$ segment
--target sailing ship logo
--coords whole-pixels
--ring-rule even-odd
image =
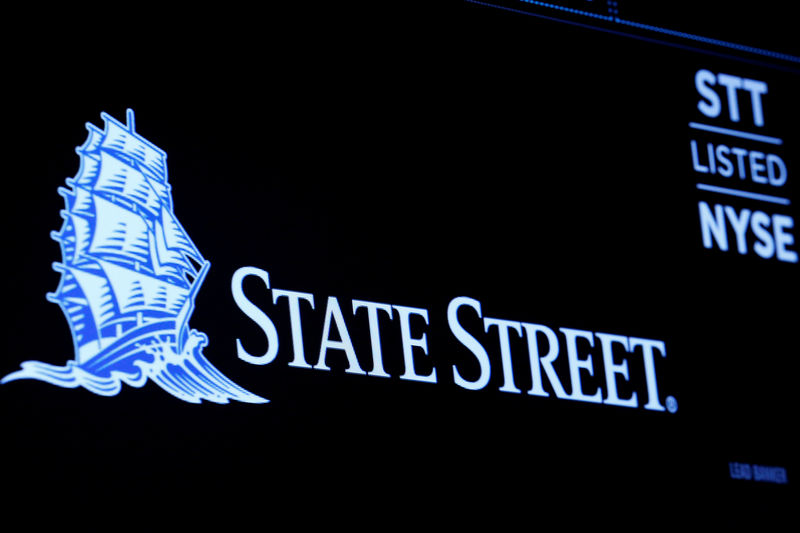
[[[56,291],[47,295],[48,300],[59,305],[67,318],[73,339],[75,356],[62,367],[38,361],[25,361],[19,370],[4,377],[0,384],[19,379],[34,379],[69,388],[83,387],[102,396],[118,395],[123,383],[141,388],[149,379],[177,398],[192,403],[211,402],[228,403],[231,399],[250,403],[268,402],[238,386],[209,363],[201,350],[209,343],[206,335],[188,327],[198,291],[210,267],[174,215],[171,188],[167,180],[166,153],[135,132],[134,112],[128,109],[126,126],[103,112],[104,131],[87,122],[88,138],[77,150],[81,162],[78,174],[57,190],[65,201],[62,228],[50,236],[60,244],[63,260],[52,265],[62,275]]]

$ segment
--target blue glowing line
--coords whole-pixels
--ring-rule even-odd
[[[519,0],[519,1],[543,7],[569,12],[575,14],[597,18],[609,21],[614,20],[613,17],[606,15],[602,15],[587,11],[570,8],[563,6],[535,0]]]
[[[783,60],[800,63],[800,57],[776,52],[764,49],[753,47],[716,39],[710,38],[688,33],[622,19],[616,17],[614,21],[621,24],[678,37],[701,42],[718,46],[726,47],[750,53],[772,57]]]
[[[717,193],[757,200],[784,205],[790,205],[790,199],[762,194],[749,192],[726,188],[699,183],[695,186],[700,190]]]
[[[771,144],[778,145],[783,144],[783,141],[779,138],[756,134],[725,128],[703,124],[702,123],[690,122],[688,127],[695,129],[732,136],[748,139]]]
[[[575,15],[598,19],[626,26],[680,38],[764,56],[800,64],[800,57],[722,40],[710,38],[698,35],[623,19],[617,16],[605,15],[553,4],[536,0],[516,0],[519,2],[568,13]],[[530,15],[538,15],[535,13],[521,11],[487,2],[483,2],[475,0],[466,0],[468,2]],[[619,32],[623,35],[636,36],[629,33]],[[556,18],[552,20],[568,21]]]

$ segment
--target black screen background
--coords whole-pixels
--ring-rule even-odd
[[[712,524],[760,523],[776,530],[795,521],[790,504],[797,443],[794,436],[797,265],[703,249],[696,202],[715,200],[695,190],[688,149],[688,122],[697,118],[693,76],[700,67],[769,81],[771,93],[765,111],[772,134],[784,137],[790,189],[795,166],[797,72],[460,3],[434,10],[406,4],[365,10],[335,6],[247,12],[158,14],[66,13],[41,26],[21,14],[19,43],[45,43],[36,52],[13,54],[6,69],[6,154],[6,324],[0,369],[5,376],[29,358],[59,364],[72,358],[70,333],[60,310],[43,296],[58,285],[59,246],[48,235],[61,225],[59,186],[77,171],[85,121],[101,125],[101,110],[123,121],[126,107],[136,110],[137,132],[166,151],[176,215],[211,265],[190,324],[210,337],[204,354],[224,374],[272,403],[190,406],[150,384],[109,398],[25,380],[0,386],[8,511],[41,520],[167,521],[180,525],[294,521],[319,525],[442,527],[556,524],[682,524],[692,515]],[[496,333],[481,334],[495,369],[488,387],[472,392],[454,386],[450,367],[469,368],[469,355],[447,330],[446,304],[457,295],[479,299],[485,316],[664,340],[668,356],[658,362],[660,396],[675,395],[680,409],[673,414],[503,393]],[[338,297],[363,368],[370,368],[366,317],[348,313],[352,298],[428,309],[428,357],[417,355],[420,373],[435,364],[439,384],[398,380],[403,370],[397,320],[381,322],[388,379],[346,374],[344,357],[329,353],[330,372],[293,368],[287,306],[273,304],[262,284],[245,284],[245,291],[277,324],[282,344],[276,361],[260,368],[236,359],[236,337],[255,354],[266,347],[260,330],[235,307],[230,291],[232,272],[247,264],[268,270],[273,287],[314,293],[316,306],[305,320],[307,360],[316,363],[327,296]],[[785,466],[791,483],[786,487],[729,479],[729,461]],[[518,387],[530,386],[523,341],[513,340]],[[644,396],[641,364],[631,358],[632,385]],[[599,370],[584,386],[603,385]]]

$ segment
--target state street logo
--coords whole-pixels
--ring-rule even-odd
[[[119,394],[123,383],[140,388],[150,379],[175,397],[191,403],[211,402],[228,403],[230,399],[251,403],[268,402],[236,385],[208,362],[201,350],[209,343],[206,335],[188,326],[198,291],[210,267],[174,215],[173,203],[167,178],[166,153],[136,133],[132,109],[127,111],[127,126],[104,113],[105,131],[89,123],[87,141],[77,149],[81,162],[78,175],[65,181],[70,188],[57,189],[65,201],[62,230],[51,235],[61,246],[62,262],[53,263],[54,269],[62,274],[57,290],[46,298],[61,307],[68,321],[74,344],[74,358],[61,367],[33,360],[22,363],[21,368],[2,379],[1,384],[20,379],[36,379],[67,388],[83,387],[97,394],[107,396]]]

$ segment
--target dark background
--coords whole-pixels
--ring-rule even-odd
[[[767,134],[782,136],[792,198],[798,79],[794,71],[557,23],[456,1],[434,9],[411,4],[364,8],[302,6],[292,10],[159,13],[50,12],[44,25],[21,13],[6,73],[6,285],[7,318],[0,367],[3,376],[31,358],[59,365],[72,358],[69,330],[60,309],[44,299],[60,279],[49,265],[61,257],[49,233],[60,226],[58,186],[76,173],[87,121],[102,126],[102,110],[123,121],[126,107],[135,109],[138,133],[166,151],[176,215],[211,265],[190,324],[210,337],[206,358],[233,381],[271,401],[265,405],[193,405],[179,401],[152,384],[108,398],[24,380],[0,386],[4,486],[12,492],[7,509],[38,520],[169,522],[176,525],[273,524],[284,518],[315,525],[404,526],[630,524],[631,529],[700,520],[712,524],[767,524],[770,531],[797,524],[792,508],[797,441],[789,431],[795,420],[797,265],[703,249],[696,207],[699,199],[755,209],[765,207],[699,193],[690,163],[688,121],[699,120],[692,76],[700,67],[768,81]],[[446,304],[457,295],[480,299],[485,316],[664,340],[668,356],[657,362],[661,402],[672,394],[680,408],[673,414],[503,393],[496,332],[479,336],[493,360],[493,379],[483,391],[467,391],[453,385],[450,365],[471,360],[447,329]],[[273,287],[314,293],[316,307],[304,317],[307,360],[316,363],[327,296],[338,297],[363,368],[371,368],[366,319],[349,313],[352,298],[428,309],[428,358],[418,355],[420,374],[436,365],[439,384],[403,381],[398,319],[382,321],[384,360],[391,379],[346,374],[344,356],[328,353],[329,372],[288,367],[292,356],[286,301],[274,307],[260,284],[245,285],[245,291],[277,324],[282,346],[274,363],[255,367],[236,358],[236,337],[254,354],[266,348],[259,329],[237,309],[230,294],[230,276],[242,265],[268,270]],[[729,479],[729,461],[785,466],[791,484],[780,486]],[[518,388],[530,387],[523,340],[512,340]],[[645,403],[641,364],[630,358],[632,385]],[[584,383],[603,386],[600,351],[594,348],[595,376]]]

